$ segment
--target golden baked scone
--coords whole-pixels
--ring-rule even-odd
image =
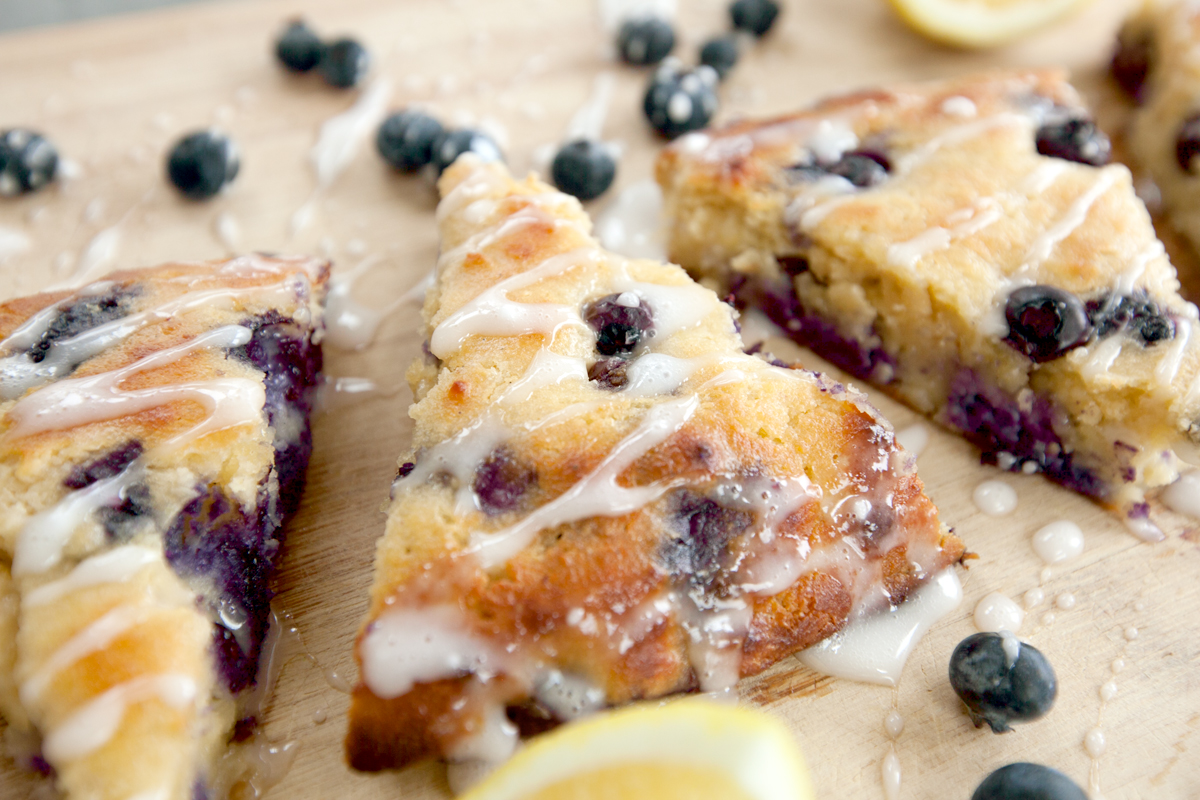
[[[1192,162],[1200,150],[1200,63],[1194,55],[1200,43],[1200,5],[1184,0],[1147,0],[1126,22],[1119,33],[1117,51],[1113,58],[1112,71],[1118,82],[1140,106],[1133,116],[1129,140],[1132,155],[1138,166],[1147,172],[1157,186],[1171,222],[1200,252],[1200,162]]]
[[[186,800],[223,795],[237,777],[221,760],[235,723],[253,717],[258,661],[269,628],[269,577],[281,544],[281,519],[296,508],[312,443],[308,419],[321,364],[322,307],[329,266],[307,260],[251,256],[216,262],[184,263],[114,273],[81,289],[45,293],[0,304],[0,710],[13,735],[31,743],[28,761],[52,775],[65,798]]]
[[[1148,539],[1162,536],[1149,517],[1148,495],[1178,479],[1181,451],[1200,440],[1200,339],[1196,307],[1179,298],[1177,277],[1123,166],[1106,164],[1110,147],[1059,73],[994,75],[874,90],[823,101],[810,110],[773,120],[744,122],[682,138],[663,152],[656,166],[669,221],[671,257],[707,284],[762,309],[801,343],[959,433],[983,449],[983,460],[1014,471],[1039,472],[1120,512],[1134,532]]]
[[[533,179],[515,181],[497,164],[482,164],[467,155],[441,177],[441,257],[425,307],[426,355],[412,366],[414,445],[393,486],[386,531],[379,543],[370,609],[355,646],[362,678],[352,697],[347,749],[351,765],[364,771],[395,767],[429,756],[461,760],[503,758],[515,743],[519,727],[529,733],[600,707],[689,690],[718,690],[834,633],[855,617],[902,601],[916,586],[963,557],[962,544],[940,524],[908,454],[898,447],[891,428],[859,393],[815,373],[777,366],[743,352],[733,309],[672,264],[622,258],[599,248],[579,202]]]

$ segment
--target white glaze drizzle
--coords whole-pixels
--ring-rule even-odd
[[[148,609],[144,607],[125,605],[117,607],[98,618],[73,636],[40,665],[37,672],[20,685],[20,696],[22,704],[29,708],[39,699],[55,675],[90,654],[109,646],[113,640],[143,622],[148,617]]]
[[[170,364],[197,350],[214,347],[227,348],[244,345],[252,335],[247,328],[231,325],[206,332],[187,342],[156,352],[122,368],[92,376],[58,381],[23,397],[9,410],[8,415],[13,424],[8,433],[10,437],[23,437],[51,430],[60,430],[128,415],[178,400],[191,400],[202,404],[208,411],[205,421],[170,439],[167,446],[181,444],[207,434],[257,420],[266,401],[261,381],[242,378],[216,378],[205,381],[174,384],[146,389],[124,391],[120,387],[123,381],[141,372]]]
[[[570,119],[564,137],[565,142],[580,140],[599,141],[608,112],[615,83],[615,74],[609,71],[598,73],[593,81],[591,93],[586,101]]]
[[[902,604],[886,612],[863,617],[853,622],[842,631],[801,652],[798,657],[810,668],[827,675],[865,682],[894,686],[898,683],[902,669],[913,648],[931,625],[957,608],[962,602],[962,586],[953,568],[944,571],[919,589]]]
[[[492,569],[502,564],[526,547],[540,530],[592,516],[620,516],[636,510],[661,496],[673,486],[672,482],[635,487],[622,487],[616,482],[621,473],[635,461],[676,433],[691,417],[698,406],[698,397],[692,396],[664,402],[650,409],[637,428],[614,447],[595,469],[560,496],[540,507],[509,528],[493,533],[476,532],[472,534],[470,551],[474,552],[485,568]]]
[[[1019,631],[1024,619],[1024,612],[1021,607],[1005,595],[999,592],[992,592],[982,598],[975,607],[973,618],[977,629],[982,632]]]
[[[661,189],[655,181],[649,179],[636,182],[622,189],[596,218],[595,224],[596,236],[606,250],[628,257],[666,260],[667,253],[665,232],[662,218],[663,198]]]
[[[1016,492],[1007,482],[996,480],[988,480],[979,484],[973,492],[973,501],[978,509],[989,516],[997,517],[1009,515],[1016,509],[1018,500]]]
[[[582,248],[550,258],[534,269],[517,274],[490,287],[446,318],[433,330],[430,340],[430,351],[439,358],[445,359],[461,348],[465,340],[472,335],[512,336],[535,333],[551,337],[560,326],[571,324],[583,324],[576,307],[550,303],[519,303],[508,299],[508,293],[534,284],[541,280],[559,275],[571,268],[591,266],[596,263],[597,254],[594,248]]]
[[[221,308],[252,295],[264,302],[283,302],[295,296],[297,287],[290,278],[275,284],[241,289],[218,289],[188,293],[148,310],[134,313],[83,332],[73,337],[51,343],[40,363],[34,363],[22,352],[0,359],[0,399],[14,399],[35,386],[69,373],[77,365],[121,341],[150,324],[169,319],[180,313],[202,307]],[[0,348],[11,343],[28,348],[59,313],[61,303],[36,314],[29,322],[37,322],[31,327],[24,326],[0,344]]]
[[[1078,525],[1068,520],[1059,520],[1045,526],[1035,533],[1032,542],[1033,550],[1048,564],[1058,564],[1078,557],[1084,549],[1084,535]]]
[[[148,565],[161,562],[162,556],[160,552],[138,545],[123,545],[83,560],[64,577],[44,584],[28,592],[22,598],[21,603],[24,608],[33,608],[52,602],[65,595],[83,588],[104,584],[126,582]]]
[[[1163,491],[1161,500],[1170,510],[1200,520],[1200,471],[1190,471],[1184,473],[1172,484]]]
[[[504,668],[511,668],[506,654],[495,649],[489,641],[470,632],[468,622],[460,608],[447,605],[416,609],[400,608],[386,610],[371,624],[362,642],[362,666],[364,683],[379,697],[387,699],[405,695],[417,682],[428,682],[471,672],[485,682]]]
[[[1047,259],[1058,244],[1069,236],[1083,224],[1095,202],[1113,186],[1125,169],[1121,167],[1102,168],[1094,182],[1074,200],[1063,216],[1049,228],[1043,232],[1032,242],[1018,271],[1023,274],[1031,271]]]
[[[181,710],[195,702],[198,688],[194,679],[187,675],[175,673],[138,677],[109,689],[74,712],[69,718],[49,732],[43,743],[43,752],[51,763],[61,764],[86,756],[111,740],[129,705],[156,698],[174,709]]]
[[[114,504],[121,500],[125,491],[140,477],[140,466],[135,462],[117,475],[100,480],[87,487],[70,493],[55,505],[31,517],[23,526],[14,552],[12,570],[14,577],[43,572],[57,565],[62,560],[63,550],[78,527],[98,508]]]
[[[373,130],[386,109],[392,90],[390,81],[378,77],[364,90],[354,104],[346,111],[328,119],[321,126],[317,141],[309,156],[316,176],[318,189],[326,189],[341,175],[356,155],[362,142]]]

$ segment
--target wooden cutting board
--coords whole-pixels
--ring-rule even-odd
[[[379,308],[418,282],[435,261],[434,192],[424,180],[391,174],[366,147],[319,200],[314,224],[292,237],[289,220],[315,189],[308,155],[322,121],[352,105],[356,95],[327,88],[316,78],[285,75],[270,58],[271,40],[283,20],[300,12],[325,34],[353,33],[371,49],[375,76],[391,80],[393,107],[420,101],[450,123],[489,120],[507,130],[509,162],[519,172],[531,166],[537,147],[558,141],[600,71],[613,71],[617,84],[604,135],[624,145],[617,187],[646,178],[659,144],[639,116],[645,73],[613,64],[592,3],[548,0],[311,0],[304,2],[225,2],[0,36],[0,127],[27,125],[44,131],[76,166],[77,176],[36,196],[0,201],[0,226],[26,234],[31,247],[0,266],[0,296],[28,292],[70,276],[100,232],[113,229],[92,252],[117,268],[223,255],[230,244],[243,250],[328,253],[343,270],[370,256],[379,261],[355,289],[361,300]],[[1054,765],[1107,798],[1196,798],[1200,788],[1200,531],[1175,518],[1165,544],[1142,545],[1095,506],[1036,477],[1006,475],[979,465],[977,452],[963,442],[926,424],[931,435],[919,469],[943,515],[980,557],[963,576],[966,602],[919,643],[897,690],[824,678],[789,659],[741,685],[742,701],[766,707],[790,726],[808,758],[821,798],[882,798],[881,764],[890,747],[882,721],[895,708],[906,724],[894,747],[902,770],[902,798],[966,798],[988,771],[1023,759]],[[448,794],[443,768],[432,764],[375,776],[352,773],[341,760],[347,682],[356,678],[350,647],[365,607],[373,548],[397,457],[411,434],[402,371],[419,350],[416,308],[409,306],[389,315],[371,348],[327,354],[329,375],[370,378],[385,390],[341,400],[316,420],[316,447],[303,508],[290,525],[276,602],[296,630],[262,731],[277,747],[276,768],[296,759],[269,797],[440,798]],[[789,0],[776,31],[746,55],[723,90],[723,115],[780,113],[824,95],[869,84],[955,75],[999,67],[1065,65],[1100,106],[1102,120],[1117,124],[1122,115],[1101,75],[1115,29],[1131,2],[1100,0],[1072,19],[1016,46],[980,54],[934,46],[904,28],[880,0]],[[971,611],[983,595],[998,590],[1017,600],[1039,586],[1048,599],[1029,613],[1020,635],[1048,655],[1061,681],[1057,706],[1047,718],[1001,737],[972,727],[945,679],[950,650],[973,630]],[[243,172],[229,193],[202,205],[181,200],[162,180],[165,149],[183,131],[215,124],[230,131],[243,150]],[[1065,517],[1084,527],[1087,545],[1082,557],[1048,571],[1029,547],[1032,532]],[[725,0],[681,0],[679,52],[691,59],[703,38],[725,27]],[[998,477],[1016,487],[1020,507],[1002,520],[983,516],[970,499],[979,482]],[[0,800],[29,797],[37,782],[0,763]],[[919,422],[917,416],[876,393],[874,400],[899,429]],[[1099,726],[1108,748],[1095,760],[1083,749],[1085,734]],[[819,367],[819,360],[781,343],[775,349]],[[1102,703],[1099,689],[1112,680],[1117,695]],[[1181,264],[1196,266],[1171,242]],[[613,194],[590,205],[599,212]]]

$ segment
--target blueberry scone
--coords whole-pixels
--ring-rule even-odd
[[[312,444],[308,417],[321,364],[321,309],[329,267],[315,262],[251,256],[220,262],[174,264],[116,273],[76,291],[57,291],[0,304],[0,707],[11,737],[31,742],[30,765],[52,774],[65,798],[185,800],[222,796],[236,777],[223,755],[236,723],[249,723],[255,712],[257,667],[269,626],[269,579],[281,544],[281,522],[297,505]]]
[[[626,260],[598,248],[579,202],[530,178],[517,183],[498,164],[483,164],[467,156],[442,176],[439,216],[442,252],[425,308],[426,354],[412,366],[414,446],[395,479],[385,535],[379,541],[369,615],[356,642],[362,680],[353,693],[347,749],[353,767],[372,771],[432,756],[464,761],[502,759],[519,736],[604,706],[689,690],[718,690],[836,632],[854,617],[901,602],[916,586],[963,557],[962,544],[940,524],[908,454],[898,447],[891,428],[860,394],[812,372],[784,368],[743,352],[732,309],[671,264]]]
[[[1172,224],[1200,251],[1200,161],[1192,162],[1200,152],[1200,63],[1194,55],[1200,44],[1200,5],[1184,0],[1156,0],[1147,2],[1122,26],[1112,64],[1113,77],[1139,106],[1132,120],[1129,143],[1133,158],[1157,185]]]
[[[983,460],[1014,471],[1038,472],[1121,513],[1133,531],[1149,539],[1162,536],[1148,516],[1147,494],[1174,481],[1200,435],[1200,347],[1196,307],[1179,298],[1177,277],[1123,166],[1108,163],[1109,145],[1058,73],[996,75],[870,91],[826,101],[799,114],[688,135],[665,150],[656,166],[668,213],[671,257],[709,285],[763,310],[800,343],[963,435],[983,450]]]

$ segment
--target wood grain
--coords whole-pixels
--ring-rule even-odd
[[[39,195],[0,202],[0,226],[27,232],[33,247],[0,266],[0,295],[28,292],[66,277],[99,231],[117,224],[120,236],[113,267],[222,255],[225,249],[213,232],[218,213],[228,213],[240,225],[242,249],[329,253],[344,270],[369,254],[380,261],[357,289],[363,300],[378,307],[418,282],[436,258],[432,188],[422,180],[390,174],[365,148],[322,198],[315,224],[293,238],[288,220],[315,188],[307,157],[320,122],[352,104],[354,96],[326,88],[316,78],[284,75],[270,60],[270,40],[283,20],[300,12],[327,34],[353,32],[376,54],[375,74],[394,82],[393,105],[420,101],[448,121],[493,119],[507,129],[509,161],[518,172],[532,165],[536,147],[557,141],[599,71],[614,70],[617,91],[604,134],[624,144],[619,186],[645,178],[658,144],[640,118],[641,71],[613,67],[591,3],[544,0],[312,0],[215,3],[0,37],[0,127],[23,124],[43,130],[82,171],[81,176]],[[1200,533],[1178,518],[1166,544],[1141,545],[1095,506],[1036,477],[1006,476],[979,465],[977,452],[955,437],[933,429],[919,468],[944,517],[980,556],[964,576],[966,602],[919,643],[896,690],[818,677],[790,659],[742,685],[742,695],[787,721],[808,757],[821,797],[880,798],[885,714],[896,707],[907,723],[895,746],[903,771],[902,798],[966,798],[990,769],[1025,759],[1054,765],[1109,799],[1200,797],[1200,587]],[[265,737],[296,744],[297,761],[269,797],[439,798],[448,795],[443,770],[432,763],[397,773],[360,775],[345,768],[341,752],[347,696],[336,688],[356,675],[349,650],[364,607],[373,549],[396,460],[411,432],[402,372],[418,351],[416,310],[409,307],[389,317],[369,350],[328,354],[331,376],[366,376],[388,389],[330,409],[316,421],[316,448],[303,507],[289,527],[287,552],[277,584],[279,607],[287,612],[299,636],[266,714]],[[962,74],[995,67],[1067,65],[1101,107],[1101,119],[1119,125],[1122,113],[1099,74],[1128,1],[1100,0],[1066,23],[1012,47],[976,54],[934,46],[906,30],[879,0],[790,0],[776,32],[747,55],[723,90],[725,116],[782,112],[830,93],[870,84]],[[1058,704],[1048,718],[999,737],[972,727],[945,680],[948,653],[970,631],[973,605],[992,590],[1017,598],[1040,583],[1049,600],[1028,616],[1021,635],[1049,655],[1061,682]],[[227,129],[243,148],[243,173],[228,193],[204,205],[180,200],[161,179],[164,151],[181,132],[213,123]],[[1086,553],[1047,574],[1028,543],[1037,527],[1058,518],[1073,519],[1087,531]],[[680,52],[689,56],[706,36],[724,27],[724,0],[682,0]],[[1009,480],[1021,497],[1017,513],[1000,521],[983,516],[969,499],[981,479]],[[0,763],[0,800],[29,797],[36,783]],[[1093,762],[1081,742],[1096,725],[1108,735],[1108,751]],[[919,421],[913,413],[876,394],[880,407],[900,429]],[[1190,287],[1198,287],[1191,255],[1172,241]],[[1097,690],[1112,678],[1119,693],[1103,707]],[[816,367],[820,361],[784,343],[775,347]],[[1075,606],[1046,613],[1065,592],[1074,595]]]

